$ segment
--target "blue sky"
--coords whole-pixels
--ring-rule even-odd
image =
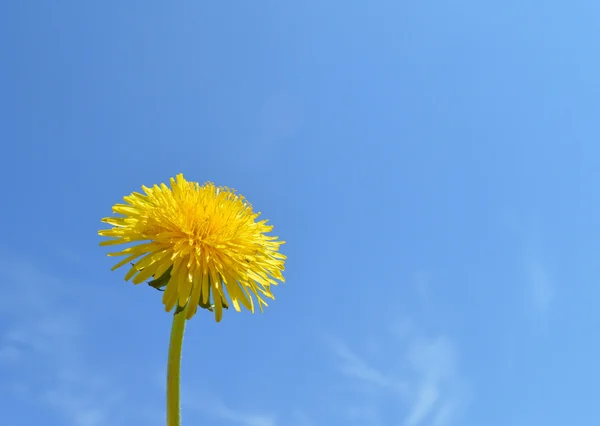
[[[187,327],[183,363],[183,425],[252,426],[565,426],[600,424],[599,384],[600,272],[600,3],[593,1],[360,1],[162,2],[148,0],[120,2],[3,2],[0,6],[0,138],[3,148],[0,268],[0,419],[9,426],[163,425],[166,354],[171,316],[163,311],[159,292],[125,282],[99,244],[100,221],[123,196],[183,172],[187,179],[234,187],[275,225],[275,234],[286,240],[286,284],[276,288],[276,299],[262,316],[228,311],[218,325],[210,313],[196,315]]]

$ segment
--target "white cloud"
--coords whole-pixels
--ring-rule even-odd
[[[87,401],[86,398],[75,394],[67,389],[55,389],[57,388],[46,391],[44,398],[47,403],[66,415],[72,421],[74,425],[81,426],[96,426],[108,423],[107,412],[102,409],[94,406],[98,404],[93,401]]]
[[[439,398],[439,391],[435,383],[428,383],[426,382],[420,385],[415,399],[405,422],[407,426],[414,426],[422,423],[422,422],[431,412]]]
[[[391,378],[369,364],[356,353],[351,350],[342,342],[338,339],[330,339],[329,344],[332,350],[341,362],[338,367],[342,373],[348,377],[356,379],[393,390],[402,391],[406,391],[406,384],[403,382],[398,382],[391,379]]]
[[[533,306],[537,313],[544,316],[548,313],[554,299],[555,291],[548,269],[542,262],[534,258],[529,258],[527,264],[527,275],[530,287],[531,295]]]
[[[316,426],[315,422],[309,417],[305,411],[296,409],[291,412],[290,419],[286,424],[293,426]]]
[[[21,389],[19,394],[31,402],[35,402],[60,414],[65,420],[67,425],[80,426],[116,425],[126,423],[132,417],[120,387],[91,365],[83,356],[78,340],[83,332],[81,319],[70,307],[67,299],[60,296],[67,284],[44,274],[34,263],[19,261],[0,264],[1,272],[0,289],[5,295],[9,290],[12,298],[0,300],[0,316],[5,317],[3,323],[7,325],[0,330],[0,371],[18,368],[21,372],[15,382],[6,385]]]
[[[186,389],[182,392],[183,396],[182,405],[187,408],[201,413],[228,423],[233,425],[248,426],[277,426],[277,421],[276,417],[270,414],[251,412],[235,409],[225,404],[215,397],[195,389]]]
[[[526,300],[528,314],[533,314],[536,320],[540,322],[538,325],[545,325],[553,305],[555,301],[557,286],[552,277],[552,272],[549,266],[547,255],[552,246],[547,240],[539,228],[539,220],[532,220],[528,223],[523,225],[520,230],[522,240],[521,257],[522,266],[520,283]]]
[[[276,426],[276,421],[274,417],[267,415],[246,413],[237,411],[230,408],[221,403],[213,407],[213,414],[221,419],[229,421],[233,423],[245,426]]]
[[[140,384],[122,383],[119,377],[103,372],[101,366],[88,357],[82,342],[86,332],[85,316],[69,303],[74,291],[80,291],[67,282],[51,277],[31,262],[17,261],[6,262],[0,259],[0,292],[12,295],[0,301],[0,374],[16,368],[25,372],[9,382],[5,378],[0,390],[38,404],[41,410],[45,408],[59,414],[67,426],[97,426],[109,424],[115,426],[128,424],[163,425],[165,416],[164,408],[145,403],[146,392],[141,400],[131,400]],[[195,391],[186,389],[182,393],[184,407],[194,409],[202,414],[202,423],[209,416],[228,424],[242,426],[277,426],[277,417],[268,414],[238,410],[226,405],[211,395],[198,398]],[[157,388],[164,389],[164,372],[162,368],[155,381],[152,373],[148,380],[151,384],[157,382]],[[203,401],[203,407],[197,406],[196,401]],[[121,363],[131,362],[126,359],[120,359]]]
[[[358,381],[363,385],[376,386],[381,392],[376,399],[367,404],[359,406],[351,405],[353,418],[358,418],[357,410],[362,410],[360,417],[363,424],[366,420],[371,424],[401,424],[407,426],[451,426],[467,402],[466,388],[458,366],[458,353],[454,344],[449,338],[443,337],[428,338],[423,336],[396,333],[395,337],[388,339],[382,337],[384,352],[395,357],[400,354],[400,366],[394,370],[385,371],[372,362],[370,363],[338,339],[330,339],[329,345],[339,362],[338,369],[345,377]]]
[[[405,422],[406,426],[415,426],[429,424],[436,426],[445,426],[451,424],[454,416],[465,402],[465,395],[457,364],[458,359],[456,350],[452,342],[448,338],[438,337],[433,339],[421,339],[413,341],[410,345],[408,352],[408,360],[416,377],[413,385],[414,389],[410,409]]]

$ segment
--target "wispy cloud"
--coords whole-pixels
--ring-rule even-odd
[[[524,295],[527,305],[527,313],[532,314],[538,322],[545,323],[556,300],[557,286],[553,278],[547,255],[552,246],[540,228],[541,221],[536,215],[528,219],[522,219],[520,224],[513,225],[520,238],[521,252],[521,279],[519,283],[524,291]]]
[[[289,424],[291,426],[316,426],[316,424],[308,415],[304,410],[295,409],[291,412],[289,421],[286,421],[286,424]]]
[[[548,314],[555,296],[555,290],[547,267],[539,259],[533,258],[529,258],[527,261],[526,271],[528,280],[530,286],[531,298],[533,306],[538,315],[545,316]]]
[[[342,373],[348,377],[379,386],[402,392],[406,390],[406,383],[394,380],[390,377],[371,365],[355,352],[354,352],[340,340],[336,338],[331,338],[328,343],[333,352],[338,358],[340,362],[338,367]]]
[[[415,377],[412,387],[413,389],[409,411],[405,422],[406,426],[418,426],[428,424],[435,426],[445,426],[450,424],[465,402],[466,395],[462,379],[459,375],[458,356],[454,345],[449,338],[437,337],[432,339],[418,339],[410,343],[407,358]]]
[[[537,226],[531,225],[528,230],[524,232],[524,239],[522,251],[523,273],[525,294],[527,305],[528,313],[533,314],[534,321],[537,321],[537,326],[545,327],[555,301],[557,289],[556,284],[553,279],[547,256],[547,251],[551,249],[551,245],[547,243],[540,232],[536,231]]]
[[[186,389],[183,393],[184,397],[183,404],[186,408],[200,413],[204,416],[208,416],[233,425],[248,426],[277,426],[277,420],[276,415],[254,412],[250,412],[233,408],[227,405],[215,397],[201,392],[196,389]]]
[[[246,413],[234,410],[221,403],[213,407],[213,414],[222,419],[244,426],[276,426],[276,420],[274,417],[267,415]]]
[[[33,263],[25,261],[13,261],[1,266],[2,274],[0,288],[3,294],[11,294],[11,298],[0,301],[0,316],[4,317],[3,325],[0,329],[0,370],[7,372],[17,368],[20,373],[11,386],[20,389],[20,393],[30,401],[62,415],[67,424],[75,426],[95,426],[107,424],[122,424],[132,419],[122,389],[100,372],[91,367],[83,355],[79,343],[82,332],[82,319],[69,306],[68,299],[60,296],[65,289],[65,283],[51,277]]]
[[[466,404],[466,388],[458,366],[458,353],[454,344],[449,338],[441,336],[430,338],[421,335],[403,334],[389,339],[381,338],[386,353],[403,360],[397,369],[385,371],[366,359],[339,339],[330,339],[329,346],[339,361],[339,370],[345,377],[360,381],[363,385],[376,386],[385,394],[380,396],[380,402],[353,408],[363,410],[362,416],[363,422],[368,420],[370,424],[402,424],[406,426],[448,426],[452,424]]]

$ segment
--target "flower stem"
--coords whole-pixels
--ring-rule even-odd
[[[171,332],[169,347],[167,375],[167,406],[166,410],[167,422],[167,426],[180,426],[180,372],[181,356],[187,309],[187,304],[186,308],[174,314]]]

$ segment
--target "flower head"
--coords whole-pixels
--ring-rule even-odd
[[[131,244],[127,248],[107,255],[124,257],[112,270],[132,262],[132,267],[125,276],[126,280],[132,279],[134,284],[139,284],[152,278],[151,285],[157,288],[164,287],[163,302],[168,312],[177,306],[180,310],[187,305],[187,319],[191,318],[199,306],[213,310],[217,321],[221,320],[223,307],[228,307],[227,294],[236,311],[240,311],[240,304],[254,313],[254,295],[261,311],[267,304],[263,298],[274,298],[269,287],[284,279],[282,274],[286,257],[278,251],[283,242],[274,236],[265,235],[273,229],[266,220],[256,221],[260,213],[254,213],[252,207],[245,198],[226,187],[218,187],[211,183],[201,185],[195,182],[189,182],[180,174],[170,180],[171,188],[164,184],[142,188],[145,194],[135,192],[123,198],[127,204],[116,204],[112,211],[120,216],[101,219],[114,228],[99,231],[99,235],[113,238],[102,242],[102,246],[118,244]]]

